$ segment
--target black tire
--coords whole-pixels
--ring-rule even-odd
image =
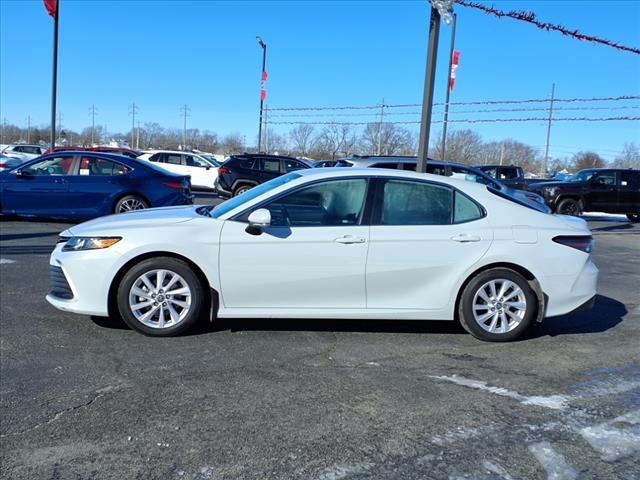
[[[124,321],[132,328],[146,335],[163,337],[176,336],[190,329],[199,319],[207,300],[206,291],[202,282],[195,272],[185,261],[170,257],[157,257],[142,261],[131,268],[123,277],[117,290],[117,304],[119,312]],[[161,328],[159,314],[160,310],[165,311],[164,305],[170,304],[173,312],[167,307],[162,319],[168,318],[168,323],[173,323],[171,316],[174,311],[182,317],[182,307],[177,306],[177,302],[187,303],[186,295],[175,294],[166,298],[160,296],[157,291],[153,291],[147,298],[135,296],[132,292],[132,288],[144,274],[149,274],[153,276],[156,270],[164,270],[181,278],[175,285],[182,290],[181,284],[188,287],[190,295],[190,304],[184,316],[173,324]],[[156,313],[151,314],[147,324],[137,318],[130,304],[130,300],[137,302],[152,302],[158,299],[164,306],[162,307],[156,302],[138,310],[139,315],[143,315],[155,308]],[[161,284],[168,284],[172,277]],[[157,321],[153,319],[158,315]],[[166,291],[161,294],[166,296]],[[151,291],[146,289],[145,293]],[[152,294],[154,298],[150,300]]]
[[[634,214],[626,214],[626,215],[628,219],[631,223],[640,223],[640,213],[636,213]]]
[[[557,213],[565,215],[577,216],[581,215],[583,210],[581,201],[576,199],[570,198],[565,198],[559,202],[556,212]]]
[[[239,195],[247,191],[253,187],[255,185],[245,184],[241,184],[243,185],[238,185],[234,190],[233,195],[234,197]]]
[[[136,195],[126,195],[117,201],[114,207],[114,213],[124,213],[128,211],[142,210],[143,209],[149,208],[148,202],[144,199]]]
[[[538,303],[536,295],[525,278],[515,271],[505,268],[495,268],[479,273],[468,282],[463,291],[458,304],[458,319],[465,330],[478,339],[491,342],[501,342],[512,341],[525,333],[533,322],[537,314]],[[517,314],[516,310],[506,304],[506,300],[495,305],[497,310],[495,314],[491,311],[491,303],[487,303],[488,307],[486,310],[479,310],[478,315],[482,318],[481,311],[491,315],[483,324],[488,328],[494,323],[496,329],[502,329],[502,316],[498,311],[504,311],[504,318],[510,319],[506,322],[507,331],[493,333],[482,327],[474,315],[474,300],[482,302],[482,299],[476,300],[476,296],[483,287],[493,281],[498,282],[505,279],[519,287],[526,302],[524,313],[518,323],[512,321],[506,310]],[[495,324],[493,321],[496,314],[499,315]],[[513,290],[506,290],[507,296]],[[509,326],[514,323],[513,327]]]

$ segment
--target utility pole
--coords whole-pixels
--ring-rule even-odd
[[[56,7],[53,13],[54,22],[53,41],[53,60],[52,83],[52,95],[51,118],[51,125],[50,146],[52,152],[55,148],[56,130],[56,116],[57,82],[58,45],[58,24],[60,5],[60,1],[55,2]]]
[[[183,127],[183,142],[182,149],[184,150],[186,147],[186,140],[187,120],[188,115],[189,117],[189,112],[190,110],[186,103],[180,110],[184,120]]]
[[[63,116],[62,112],[58,112],[57,115],[57,132],[61,133],[63,128],[62,120]],[[55,143],[55,140],[54,141]]]
[[[504,154],[505,152],[505,148],[504,139],[500,144],[500,156],[499,165],[503,165]]]
[[[139,149],[140,130],[140,122],[138,119],[137,124],[136,142],[136,149]]]
[[[28,116],[27,119],[27,143],[30,144],[30,131],[31,127],[30,116]]]
[[[131,141],[130,147],[133,148],[134,142],[134,136],[136,120],[136,113],[137,115],[139,109],[138,108],[135,103],[134,101],[129,107],[129,113],[132,117]]]
[[[550,139],[550,134],[552,122],[553,109],[555,89],[555,82],[552,85],[550,101],[548,122],[547,129],[546,143],[545,148],[545,152],[543,164],[541,167],[541,173],[543,176],[546,175],[547,168],[549,147]]]
[[[269,153],[269,145],[268,118],[268,105],[264,105],[264,125],[265,147],[265,153]]]
[[[449,65],[447,78],[445,103],[443,125],[443,129],[441,145],[441,159],[446,160],[446,139],[448,123],[449,108],[451,88],[451,78],[453,58],[455,45],[456,23],[457,14],[453,13],[449,59]]]
[[[384,98],[383,98],[380,105],[380,120],[378,130],[378,136],[377,155],[379,156],[381,155],[382,145],[382,132],[384,116],[384,109],[385,105],[384,102]]]
[[[261,84],[260,99],[259,128],[258,137],[258,154],[261,150],[262,140],[263,107],[264,101],[266,97],[266,91],[264,88],[264,84],[267,78],[266,67],[266,59],[267,45],[265,44],[260,36],[256,36],[256,40],[262,49],[263,53],[262,58]]]
[[[95,116],[97,112],[96,111],[95,105],[92,105],[89,110],[89,114],[91,115],[92,119],[91,141],[92,147],[95,143]]]

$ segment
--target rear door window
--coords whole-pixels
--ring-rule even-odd
[[[123,164],[100,158],[92,157],[81,157],[78,173],[81,176],[105,176],[118,175],[126,173],[131,170]]]
[[[183,165],[184,163],[183,159],[183,155],[180,154],[166,153],[165,152],[163,161],[165,163],[177,165]]]
[[[383,189],[382,208],[379,223],[383,225],[448,225],[452,224],[453,204],[453,189],[447,186],[423,182],[389,179],[384,182]]]
[[[273,173],[279,173],[280,171],[280,160],[274,159],[268,159],[266,158],[262,160],[262,170],[266,172]]]
[[[619,174],[619,185],[622,190],[640,190],[640,172],[628,171],[620,171]]]

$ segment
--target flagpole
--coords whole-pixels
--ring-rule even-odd
[[[452,66],[455,44],[456,22],[457,15],[454,13],[452,17],[452,27],[449,60],[449,66],[447,78],[446,94],[443,124],[443,130],[441,144],[441,160],[445,160],[446,142],[447,128],[448,124],[449,106],[451,87],[450,83],[451,79]]]
[[[52,93],[51,120],[51,133],[50,144],[51,151],[53,151],[55,147],[56,131],[56,108],[57,86],[57,70],[58,36],[58,21],[60,4],[59,0],[57,0],[56,5],[54,19],[53,57]]]

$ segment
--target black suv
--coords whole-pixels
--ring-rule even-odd
[[[578,172],[567,182],[545,182],[530,184],[528,189],[542,195],[549,206],[556,213],[572,215],[578,215],[585,211],[626,214],[630,221],[634,223],[640,222],[640,170],[624,169],[586,169]]]
[[[215,182],[215,188],[219,196],[226,198],[238,195],[255,186],[279,176],[297,170],[311,168],[311,166],[303,161],[291,157],[261,154],[248,154],[234,155],[227,159],[218,170],[218,176]]]

